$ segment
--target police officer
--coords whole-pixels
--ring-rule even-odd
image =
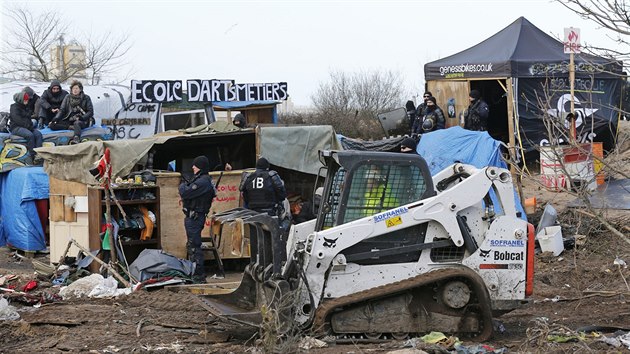
[[[489,114],[489,108],[486,102],[481,99],[481,93],[477,90],[472,90],[469,95],[470,104],[467,109],[464,113],[464,128],[468,130],[479,131],[487,131],[487,122]]]
[[[209,159],[205,156],[199,156],[194,159],[192,168],[194,175],[190,181],[184,180],[179,186],[179,191],[183,204],[183,211],[185,215],[185,226],[187,237],[187,247],[188,259],[196,263],[195,272],[193,278],[194,281],[200,283],[205,282],[204,260],[201,245],[201,232],[204,228],[206,217],[209,211],[213,198],[217,195],[211,178],[208,174],[209,170]]]
[[[256,163],[256,170],[243,178],[239,188],[243,195],[245,207],[260,213],[266,213],[270,216],[277,217],[280,234],[278,240],[274,239],[272,243],[273,255],[273,273],[272,277],[278,277],[281,270],[281,263],[286,260],[286,238],[290,225],[290,209],[286,200],[287,194],[282,180],[276,171],[269,170],[270,164],[265,158],[259,158]]]
[[[284,211],[283,202],[287,196],[284,183],[276,171],[269,170],[270,164],[265,158],[259,158],[256,163],[256,168],[255,172],[248,174],[242,181],[239,189],[243,194],[244,201],[247,208],[258,212],[265,212],[272,216],[279,216],[279,211]]]

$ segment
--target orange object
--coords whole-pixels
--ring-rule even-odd
[[[535,262],[534,255],[535,242],[534,227],[531,223],[528,223],[527,255],[526,264],[526,284],[525,295],[530,297],[533,293],[534,273],[534,266]]]
[[[592,153],[594,157],[593,160],[593,165],[594,171],[596,175],[596,181],[597,185],[601,185],[605,183],[605,175],[603,171],[602,172],[603,167],[603,163],[601,161],[603,158],[603,144],[600,142],[595,142],[591,144]]]
[[[525,199],[524,207],[526,214],[531,214],[535,213],[537,202],[536,197],[533,197]]]

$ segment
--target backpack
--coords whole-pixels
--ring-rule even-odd
[[[0,132],[5,133],[9,133],[9,120],[10,114],[7,112],[0,112]]]

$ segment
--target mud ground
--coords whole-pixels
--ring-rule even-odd
[[[565,237],[581,235],[573,247],[567,249],[557,258],[544,253],[536,255],[534,293],[530,305],[498,317],[496,335],[486,345],[512,353],[630,353],[627,347],[614,347],[599,340],[604,336],[612,337],[616,327],[624,328],[620,333],[630,333],[630,269],[613,264],[616,258],[630,263],[630,211],[608,211],[605,216],[626,236],[617,236],[602,226],[598,221],[566,208],[566,204],[575,197],[566,194],[550,192],[536,184],[535,179],[524,180],[524,197],[538,197],[538,211],[530,220],[536,223],[545,204],[550,201],[559,211],[559,219]],[[208,314],[195,294],[160,289],[153,291],[140,291],[114,299],[81,299],[47,304],[38,308],[13,302],[21,316],[19,321],[0,321],[0,353],[58,353],[73,352],[112,353],[150,352],[169,353],[261,353],[271,349],[261,341],[257,331],[248,327],[224,323]],[[368,343],[331,344],[326,348],[309,350],[314,353],[383,353],[404,349],[406,340],[381,343]],[[15,274],[21,278],[13,283],[20,288],[35,277],[30,261],[12,257],[9,248],[0,248],[0,275]],[[630,173],[630,148],[620,149],[625,153],[615,156],[625,167],[621,175]],[[443,353],[454,348],[420,344],[419,348],[431,353]],[[289,342],[274,349],[278,352],[293,353],[299,350]],[[41,283],[35,291],[58,292],[50,283]],[[37,255],[37,260],[48,263],[48,255]],[[573,339],[563,344],[549,338]],[[463,339],[465,346],[480,344]],[[630,126],[625,124],[627,134]]]
[[[264,347],[257,335],[257,331],[250,328],[221,322],[207,313],[196,296],[188,292],[177,292],[162,289],[149,292],[141,291],[113,299],[80,299],[47,304],[38,308],[13,302],[21,316],[21,320],[0,322],[0,353],[49,353],[72,352],[114,353],[145,352],[178,353],[223,353],[264,352]],[[630,244],[606,231],[594,229],[584,240],[583,244],[567,250],[557,258],[544,253],[536,256],[533,304],[497,318],[505,329],[496,331],[493,339],[485,343],[495,348],[505,348],[510,352],[630,352],[598,341],[596,336],[588,334],[580,341],[557,343],[547,340],[549,334],[575,335],[578,329],[588,326],[625,327],[630,331],[630,289],[627,284],[630,270],[613,264],[616,257],[630,262]],[[405,341],[391,341],[384,343],[331,345],[323,349],[311,349],[316,353],[383,353],[404,348]],[[35,278],[32,266],[28,260],[12,257],[9,249],[0,247],[0,274],[15,274],[20,276],[18,288]],[[41,282],[38,290],[53,292],[59,290]],[[425,346],[427,352],[438,352],[437,347]],[[570,220],[570,214],[561,215],[561,220]],[[47,254],[35,258],[46,262]],[[464,345],[473,345],[477,343],[464,340]],[[600,331],[600,335],[612,335]]]

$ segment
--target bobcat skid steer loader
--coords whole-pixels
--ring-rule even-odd
[[[363,338],[400,338],[435,331],[459,335],[481,341],[488,339],[493,333],[492,317],[524,305],[533,291],[534,227],[520,217],[515,205],[515,196],[510,173],[504,169],[493,167],[478,168],[456,163],[432,177],[423,158],[414,154],[350,151],[322,151],[320,157],[326,169],[322,199],[316,219],[292,227],[285,241],[275,221],[266,215],[243,216],[243,209],[232,212],[250,229],[251,258],[239,287],[233,293],[203,297],[206,307],[215,315],[241,323],[259,327],[262,320],[261,309],[275,309],[285,325],[329,335]],[[228,210],[220,215],[224,220],[231,219]],[[281,301],[292,294],[292,301]]]

